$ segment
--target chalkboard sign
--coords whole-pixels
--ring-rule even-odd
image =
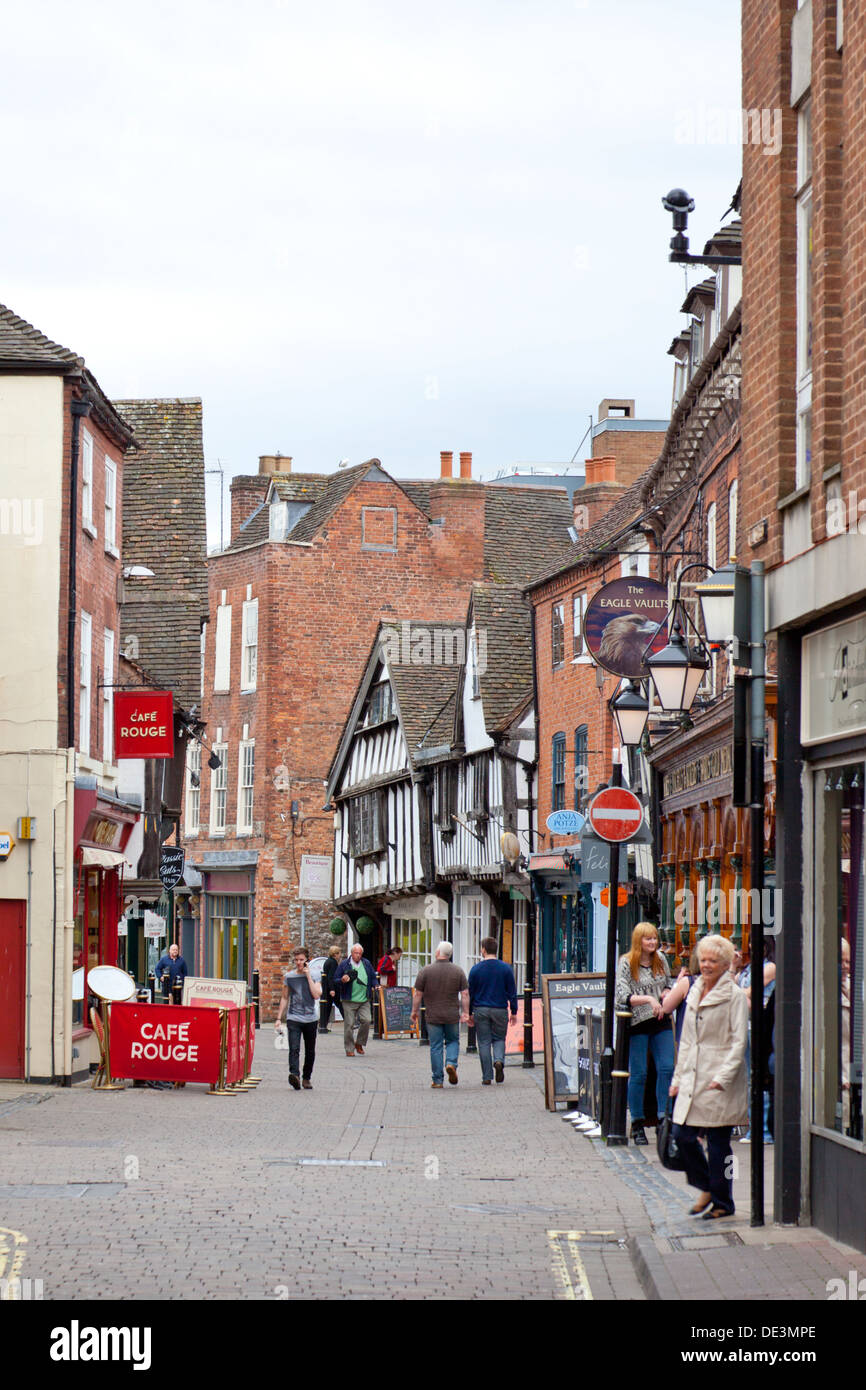
[[[542,975],[542,990],[545,1058],[545,1102],[548,1109],[554,1110],[561,1099],[575,1104],[589,1099],[587,1072],[593,1072],[594,1058],[590,1063],[591,1041],[582,1030],[578,1011],[601,1015],[604,1003],[605,975],[601,973]],[[580,1053],[584,1057],[584,1066],[580,1065]],[[581,1092],[581,1070],[584,1084]]]
[[[417,1026],[411,1019],[413,996],[412,988],[405,986],[379,987],[379,996],[380,1016],[383,1038],[395,1036],[414,1036],[417,1032]]]

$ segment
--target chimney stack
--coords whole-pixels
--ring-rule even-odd
[[[460,452],[460,479],[471,479],[472,475],[472,452]]]
[[[575,491],[573,501],[576,530],[581,531],[595,525],[626,491],[626,486],[617,475],[617,460],[613,455],[587,459],[585,463],[585,483],[583,488]]]
[[[452,478],[453,461],[453,451],[440,451],[440,477],[444,479],[448,479]]]
[[[272,455],[259,456],[259,474],[292,473],[292,456]]]
[[[585,460],[585,487],[589,488],[602,484],[613,484],[617,483],[616,472],[616,459],[613,455]]]

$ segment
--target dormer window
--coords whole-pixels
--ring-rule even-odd
[[[385,680],[373,686],[368,697],[363,720],[363,727],[367,728],[387,721],[394,717],[395,711],[392,688],[389,681]]]
[[[287,539],[291,532],[304,515],[309,511],[312,504],[308,502],[288,501],[274,497],[269,506],[269,541],[281,541]]]

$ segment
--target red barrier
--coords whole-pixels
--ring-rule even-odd
[[[238,1008],[231,1008],[226,1011],[228,1017],[226,1071],[226,1084],[231,1085],[243,1079],[243,1053],[241,1047],[240,1015],[242,1011]]]
[[[252,1069],[256,1037],[255,1014],[255,1005],[248,1005],[249,1017],[249,1035],[250,1039],[249,1052],[249,1062],[250,1072]]]
[[[111,1005],[109,1059],[111,1076],[136,1080],[187,1081],[211,1084],[219,1082],[220,1044],[220,1013],[214,1008],[115,1003]]]

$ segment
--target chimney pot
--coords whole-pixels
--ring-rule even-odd
[[[272,455],[259,456],[259,474],[292,473],[292,457],[278,454]]]
[[[585,487],[589,488],[601,484],[616,483],[616,458],[612,456],[606,456],[597,458],[587,459],[585,463]]]
[[[472,452],[460,452],[460,479],[471,479],[472,475]]]
[[[440,451],[440,477],[451,479],[453,466],[453,451]]]

